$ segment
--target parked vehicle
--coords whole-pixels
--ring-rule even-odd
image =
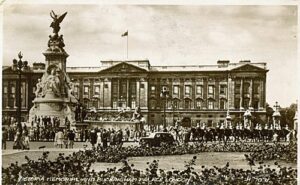
[[[152,133],[147,137],[141,137],[140,140],[140,145],[143,146],[147,146],[152,147],[152,146],[156,147],[160,147],[164,143],[168,145],[175,145],[176,143],[172,135],[172,134],[165,132],[154,132],[156,133]]]

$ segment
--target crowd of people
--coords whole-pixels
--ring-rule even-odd
[[[271,168],[262,162],[259,165],[258,169],[238,169],[230,168],[229,161],[222,167],[215,166],[210,168],[201,165],[201,171],[195,171],[194,167],[196,165],[196,155],[184,165],[184,170],[168,170],[160,169],[158,159],[146,164],[146,170],[135,169],[133,164],[130,165],[126,159],[122,160],[122,166],[118,170],[116,167],[107,169],[103,171],[95,172],[91,167],[95,161],[91,160],[82,160],[83,153],[74,153],[66,157],[62,153],[53,161],[48,160],[49,152],[44,152],[42,157],[37,161],[32,160],[25,155],[26,163],[21,165],[17,163],[12,163],[9,167],[2,170],[2,184],[29,184],[68,184],[72,185],[87,184],[92,185],[96,184],[115,185],[123,184],[132,185],[159,185],[163,184],[174,185],[184,185],[189,184],[193,185],[204,184],[237,184],[241,185],[264,184],[287,184],[292,185],[297,184],[297,169],[289,168],[280,166],[275,163],[275,168]]]

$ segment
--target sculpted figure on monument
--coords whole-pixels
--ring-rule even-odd
[[[35,96],[38,97],[43,96],[43,82],[42,84],[40,77],[38,80],[38,84],[37,82],[36,87]]]
[[[57,72],[57,67],[55,67],[49,66],[48,71],[50,67],[51,68],[51,72],[50,73],[46,78],[44,88],[43,92],[44,90],[45,94],[47,92],[53,92],[56,96],[60,96],[60,83],[59,74]]]
[[[66,15],[68,13],[66,12],[60,16],[58,18],[58,15],[54,13],[53,9],[50,13],[50,15],[53,19],[53,20],[50,26],[51,27],[53,28],[53,33],[56,35],[58,35],[58,33],[60,29],[60,24]]]
[[[133,115],[132,119],[130,120],[135,121],[140,121],[143,116],[141,115],[141,111],[140,107],[136,107],[134,112]]]

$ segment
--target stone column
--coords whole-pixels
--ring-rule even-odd
[[[136,106],[139,106],[140,108],[140,82],[138,79],[136,82],[136,98],[137,96],[136,101]]]
[[[235,93],[234,87],[235,89],[235,82],[236,81],[232,80],[232,78],[229,78],[228,81],[227,93],[229,94],[227,94],[228,98],[228,105],[229,109],[234,109],[234,101],[235,95],[234,91]]]
[[[204,100],[203,105],[203,109],[207,109],[208,107],[208,103],[207,98],[208,100],[208,94],[207,96],[208,92],[208,81],[207,80],[209,79],[205,78],[203,80],[203,98]]]
[[[127,106],[125,107],[131,107],[131,105],[129,105],[129,79],[127,79],[126,82],[127,82],[126,87],[126,91],[127,93],[126,98],[126,102]]]
[[[111,85],[112,81],[111,83],[112,80],[107,78],[104,81],[104,86],[107,86],[107,88],[104,87],[104,105],[105,109],[111,109],[112,107],[112,100],[111,91],[112,93]]]
[[[260,101],[259,99],[259,109],[263,109],[264,107],[264,100],[265,102],[264,97],[264,90],[265,86],[264,88],[264,83],[262,79],[260,79],[260,84],[259,89],[260,87],[259,97]]]
[[[219,79],[215,79],[215,84],[214,95],[215,101],[216,99],[214,109],[220,109],[220,92],[219,94],[220,90],[220,86]]]
[[[251,111],[252,108],[253,110],[253,79],[251,79],[249,91],[250,91],[249,94],[250,94],[250,98],[249,105],[248,105]]]
[[[100,87],[100,91],[101,93],[100,94],[101,98],[102,102],[101,100],[102,103],[100,107],[102,110],[104,107],[104,98],[105,100],[104,91],[104,84],[105,84],[103,79],[100,79],[100,85],[101,83]]]
[[[243,109],[243,79],[241,79],[240,92],[240,109]]]
[[[195,109],[196,105],[195,106],[196,102],[195,96],[196,92],[196,84],[195,79],[192,79],[191,91],[192,95],[191,109]]]

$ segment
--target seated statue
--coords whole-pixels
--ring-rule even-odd
[[[43,85],[40,78],[38,80],[38,84],[37,82],[36,87],[35,95],[36,97],[43,96]]]
[[[47,76],[45,83],[44,90],[45,92],[49,92],[49,91],[54,93],[55,95],[60,96],[60,80],[56,71],[56,68],[54,68],[50,71],[52,72]]]
[[[140,121],[143,116],[142,117],[140,107],[136,107],[132,117],[131,121]]]

